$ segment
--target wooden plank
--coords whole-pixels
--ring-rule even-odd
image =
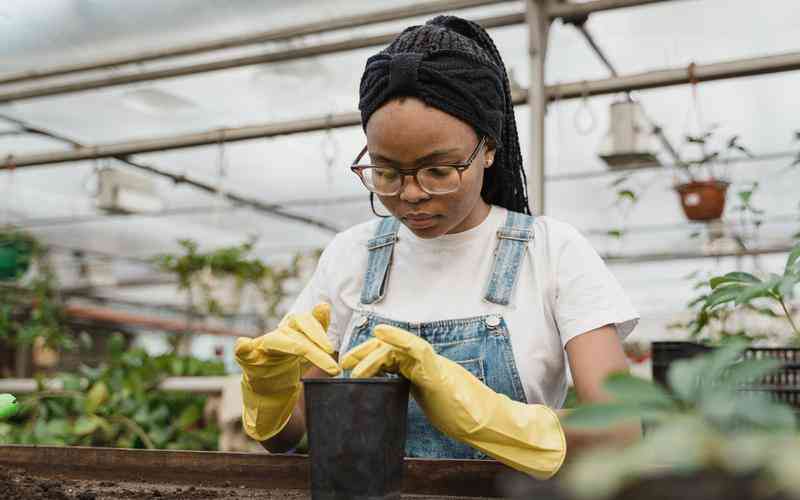
[[[310,462],[308,456],[301,455],[157,450],[142,450],[107,448],[5,445],[0,447],[0,467],[19,467],[44,476],[57,473],[81,479],[97,479],[123,481],[141,481],[214,486],[241,486],[264,489],[309,489]],[[447,495],[473,497],[496,497],[524,485],[527,493],[554,493],[555,483],[535,481],[509,469],[498,462],[487,460],[456,460],[406,459],[403,493],[426,495]]]

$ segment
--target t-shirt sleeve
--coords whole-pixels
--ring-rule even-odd
[[[563,346],[579,335],[609,324],[614,324],[621,339],[627,338],[638,322],[639,316],[622,287],[587,239],[571,226],[566,226],[563,231],[563,238],[559,243],[556,253],[555,278],[555,318]]]
[[[339,350],[346,326],[349,321],[351,311],[341,299],[340,295],[335,290],[334,283],[329,277],[331,273],[330,264],[336,260],[333,255],[337,250],[337,241],[335,238],[324,250],[313,274],[300,293],[289,310],[289,313],[308,312],[321,302],[326,302],[331,305],[331,320],[328,330],[328,336],[335,350]]]

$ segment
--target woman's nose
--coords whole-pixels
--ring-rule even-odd
[[[400,194],[401,200],[411,203],[415,203],[430,198],[430,195],[427,193],[420,187],[415,175],[405,175],[403,185]]]

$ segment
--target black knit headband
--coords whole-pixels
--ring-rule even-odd
[[[384,50],[368,59],[361,82],[359,107],[364,128],[372,113],[388,101],[400,96],[411,96],[458,118],[473,126],[479,133],[490,136],[498,146],[502,142],[505,104],[504,73],[477,42],[445,25],[446,20],[466,21],[457,18],[440,16],[422,26],[415,26],[407,29]]]

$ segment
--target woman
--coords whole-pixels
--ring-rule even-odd
[[[411,381],[414,400],[410,403],[407,453],[411,456],[450,458],[494,458],[538,477],[550,477],[562,464],[566,451],[565,435],[555,411],[565,400],[567,385],[565,351],[579,398],[583,401],[602,400],[602,381],[609,373],[627,369],[620,339],[631,331],[639,318],[616,280],[586,240],[571,226],[547,217],[531,217],[508,78],[500,55],[487,33],[474,23],[452,16],[439,16],[423,26],[409,27],[382,52],[368,59],[361,83],[359,104],[367,145],[351,167],[392,216],[359,225],[337,235],[322,254],[317,270],[278,329],[256,339],[239,339],[236,356],[243,369],[244,426],[248,434],[274,452],[293,448],[305,433],[300,377],[338,374],[343,368],[358,378],[386,372],[400,373]]]

